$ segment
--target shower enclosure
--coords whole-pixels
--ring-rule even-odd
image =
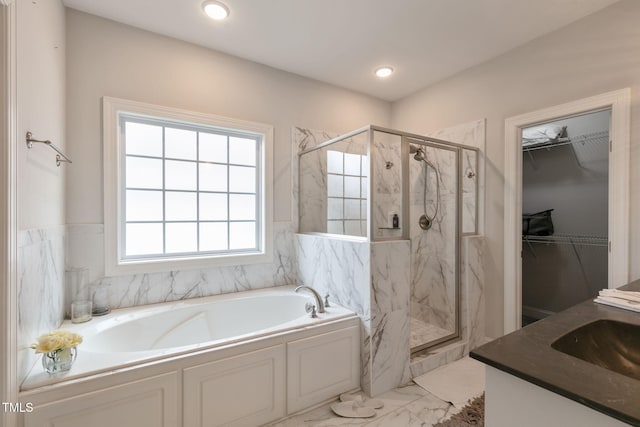
[[[460,237],[464,234],[475,234],[477,230],[477,171],[478,149],[445,141],[376,126],[367,126],[299,152],[299,232],[347,236],[369,242],[410,241],[410,265],[409,316],[411,353],[414,353],[460,337]]]

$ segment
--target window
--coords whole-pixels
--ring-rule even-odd
[[[327,209],[327,233],[361,236],[367,236],[367,183],[368,157],[361,155],[329,150],[327,154],[327,194],[328,198]]]
[[[105,97],[105,242],[108,270],[113,274],[171,270],[269,261],[270,256],[271,214],[270,194],[271,170],[267,160],[271,155],[271,127],[258,124],[114,99]]]

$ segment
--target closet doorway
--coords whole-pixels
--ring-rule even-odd
[[[504,284],[503,314],[505,334],[520,329],[522,320],[522,255],[523,251],[522,236],[523,227],[522,206],[523,155],[522,132],[526,128],[588,113],[610,110],[608,177],[608,200],[607,209],[608,237],[607,288],[616,288],[629,282],[629,239],[630,133],[630,88],[625,88],[512,117],[505,120],[504,209]]]
[[[608,201],[610,109],[560,119],[523,128],[521,137],[522,147],[522,326],[526,325],[572,306],[584,300],[597,296],[599,289],[608,288]]]

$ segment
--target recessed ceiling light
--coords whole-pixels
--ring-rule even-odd
[[[388,66],[384,66],[384,67],[377,68],[375,71],[375,75],[380,78],[384,78],[389,77],[392,73],[393,75],[394,70],[393,68]]]
[[[222,20],[228,17],[230,13],[228,7],[224,4],[218,1],[212,0],[208,0],[202,3],[202,7],[205,13],[211,18],[215,20]]]

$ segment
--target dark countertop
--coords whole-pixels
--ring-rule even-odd
[[[607,319],[640,325],[640,313],[624,310],[595,303],[589,300],[520,329],[477,348],[470,353],[471,357],[491,366],[573,400],[612,417],[635,426],[640,426],[640,381],[633,379],[566,354],[552,348],[551,343],[568,332],[599,319]],[[640,291],[640,279],[619,289]]]

